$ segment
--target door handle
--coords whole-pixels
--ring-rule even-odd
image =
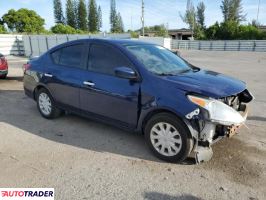
[[[53,77],[53,75],[49,73],[45,73],[44,76],[52,78],[50,77]]]
[[[95,83],[94,83],[90,81],[84,81],[83,83],[84,85],[92,87],[95,86]]]

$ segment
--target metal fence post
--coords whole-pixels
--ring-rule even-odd
[[[253,51],[255,51],[256,47],[256,41],[253,41]]]
[[[224,44],[224,51],[226,51],[226,47],[227,43],[225,39]]]
[[[39,39],[40,40],[39,36],[37,39],[38,48],[39,54],[38,56],[42,55],[41,54],[40,43]]]
[[[45,37],[47,52],[49,49],[48,40],[47,36]]]
[[[28,37],[29,37],[30,48],[31,50],[30,57],[31,57],[33,53],[32,42],[30,34]]]
[[[58,39],[56,34],[56,45],[58,45]]]
[[[18,54],[19,56],[23,54],[21,54],[20,42],[18,38],[18,36],[16,36],[16,42]]]

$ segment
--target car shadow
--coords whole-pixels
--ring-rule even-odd
[[[180,196],[174,196],[170,195],[157,192],[145,192],[143,196],[145,198],[143,199],[150,200],[200,200],[202,199],[189,194],[185,194]]]
[[[266,117],[254,116],[250,116],[249,115],[248,120],[256,121],[260,121],[265,122],[266,121]]]
[[[163,162],[155,157],[146,145],[143,135],[127,132],[111,126],[93,121],[73,114],[67,114],[53,120],[44,119],[39,113],[36,107],[36,103],[32,100],[25,96],[24,92],[19,90],[13,91],[5,91],[1,90],[0,101],[1,105],[0,122],[4,122],[11,125],[35,135],[56,142],[73,146],[98,152],[105,152],[112,153],[124,156],[158,162]],[[190,158],[181,163],[184,165],[192,165],[196,163],[192,160],[195,158]]]
[[[23,76],[17,76],[15,77],[7,76],[5,80],[9,81],[7,80],[9,80],[22,82],[23,80]]]

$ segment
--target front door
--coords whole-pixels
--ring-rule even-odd
[[[121,78],[115,76],[114,71],[115,67],[130,67],[134,69],[133,66],[126,56],[117,48],[110,45],[95,42],[90,45],[90,49],[88,65],[88,70],[83,77],[83,85],[80,94],[80,101],[81,109],[90,113],[93,113],[119,122],[123,125],[132,127],[136,127],[138,116],[138,104],[140,83]]]

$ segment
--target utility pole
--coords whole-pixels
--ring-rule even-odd
[[[133,21],[132,10],[131,13],[131,27],[130,28],[132,32],[133,30]]]
[[[257,24],[259,19],[260,5],[260,0],[259,0],[258,4],[257,17]]]
[[[142,0],[142,15],[141,19],[142,25],[142,35],[144,38],[145,33],[144,32],[144,0]]]

